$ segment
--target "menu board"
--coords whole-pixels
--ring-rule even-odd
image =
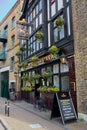
[[[69,92],[59,92],[61,93],[56,93],[56,97],[58,102],[61,115],[63,123],[63,125],[65,121],[66,122],[73,120],[76,120],[77,118],[77,117],[73,103]]]

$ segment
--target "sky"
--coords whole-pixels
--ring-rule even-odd
[[[0,0],[0,23],[6,15],[14,5],[17,1],[18,0]]]

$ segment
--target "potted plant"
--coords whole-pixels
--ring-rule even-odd
[[[33,66],[37,66],[38,64],[38,57],[37,56],[33,56],[31,59],[31,62]]]
[[[43,38],[43,34],[42,31],[39,30],[39,32],[38,30],[35,36],[35,37],[39,44],[41,42]]]
[[[25,61],[24,61],[19,64],[18,65],[19,70],[23,70],[21,69],[25,70],[28,65],[29,64]]]
[[[50,76],[51,78],[52,72],[49,70],[48,70],[44,72],[43,78],[48,81],[50,81]]]
[[[37,83],[38,83],[41,76],[41,75],[37,73],[33,75],[33,77],[36,82]]]
[[[47,86],[40,86],[37,90],[40,92],[45,92],[46,94],[47,90]]]
[[[47,92],[54,93],[55,93],[59,92],[59,88],[55,86],[50,86],[47,88]]]
[[[20,50],[18,50],[18,52],[16,54],[17,57],[20,58],[21,54]]]
[[[58,28],[59,33],[60,32],[62,28],[62,27],[64,24],[64,19],[62,17],[58,17],[56,21],[56,25]]]
[[[20,89],[23,91],[29,91],[30,92],[34,90],[33,86],[24,86]]]
[[[58,49],[55,45],[52,45],[49,49],[49,53],[51,54],[52,58],[56,59],[59,51],[59,47]]]
[[[23,46],[20,46],[20,51],[23,52],[27,49]]]

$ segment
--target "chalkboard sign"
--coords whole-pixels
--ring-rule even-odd
[[[57,105],[59,105],[57,107],[60,112],[60,114],[62,118],[63,124],[66,122],[76,120],[77,118],[77,117],[73,104],[71,96],[69,92],[59,92],[61,93],[56,93],[55,98],[56,96],[56,100],[54,101],[57,101]],[[54,117],[55,117],[53,113],[55,112],[53,112],[54,110],[55,109],[56,111],[55,107],[54,106],[56,105],[53,105],[54,108],[52,109],[51,118]]]

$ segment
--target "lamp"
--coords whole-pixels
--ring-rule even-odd
[[[60,58],[61,63],[65,64],[67,61],[67,60],[64,53],[63,53]]]

